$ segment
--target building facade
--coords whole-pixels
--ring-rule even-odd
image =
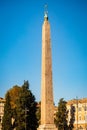
[[[4,99],[0,97],[0,130],[2,130],[2,120],[4,113],[4,109],[5,99]]]
[[[84,99],[75,99],[68,101],[67,102],[67,108],[69,112],[68,115],[68,123],[70,119],[70,108],[72,104],[75,108],[75,116],[74,129],[72,130],[87,130],[87,98],[82,98]],[[5,99],[4,99],[0,97],[0,130],[2,130],[2,120],[4,113],[4,109]],[[54,114],[55,114],[58,109],[55,105]]]
[[[74,130],[87,130],[87,98],[82,98],[84,99],[77,99],[71,100],[67,102],[67,108],[69,112],[68,115],[68,123],[70,119],[70,107],[72,104],[75,108],[75,119],[74,126]]]

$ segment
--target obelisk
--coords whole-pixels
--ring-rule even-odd
[[[51,48],[51,42],[50,29],[50,25],[48,19],[48,13],[45,9],[44,20],[44,22],[42,28],[42,73],[41,77],[42,75],[41,80],[41,124],[38,129],[39,130],[57,130],[56,126],[55,128],[54,119],[54,107],[53,103],[54,105],[53,96],[53,91],[52,76],[52,63]]]

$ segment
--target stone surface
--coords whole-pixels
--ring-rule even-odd
[[[50,37],[50,26],[48,20],[45,20],[42,28],[42,73],[41,86],[41,90],[42,88],[41,93],[41,124],[51,124],[49,123],[53,124],[54,120],[53,118],[54,114],[53,98],[52,82],[52,69],[51,56],[51,52]]]
[[[57,130],[54,124],[54,107],[53,102],[54,104],[53,99],[53,92],[52,77],[52,62],[51,51],[50,30],[50,25],[48,21],[48,17],[49,16],[45,15],[46,17],[44,18],[44,22],[42,28],[42,70],[41,85],[41,124],[38,129],[39,130]]]
[[[38,129],[39,130],[58,130],[55,126],[54,124],[43,124],[45,125],[40,125]]]

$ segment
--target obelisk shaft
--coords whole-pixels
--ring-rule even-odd
[[[54,113],[53,100],[53,96],[52,81],[52,65],[51,50],[50,31],[50,25],[48,21],[48,18],[45,18],[44,21],[42,28],[42,72],[41,87],[41,124],[53,124],[54,122],[54,117],[53,119]]]
[[[54,104],[53,99],[53,92],[52,77],[52,63],[51,48],[51,44],[50,29],[50,25],[48,21],[48,19],[47,10],[45,13],[43,26],[42,27],[42,68],[41,83],[41,124],[37,130],[57,130],[56,126],[55,128],[54,119],[54,107],[53,102]]]

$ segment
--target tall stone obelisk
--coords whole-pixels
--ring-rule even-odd
[[[50,29],[50,25],[48,21],[48,15],[47,11],[45,11],[44,20],[44,22],[42,28],[42,71],[41,86],[41,124],[38,129],[39,130],[57,130],[54,124],[54,107],[53,102],[54,104],[53,97],[53,92],[52,77],[52,64],[51,49],[51,44]]]

